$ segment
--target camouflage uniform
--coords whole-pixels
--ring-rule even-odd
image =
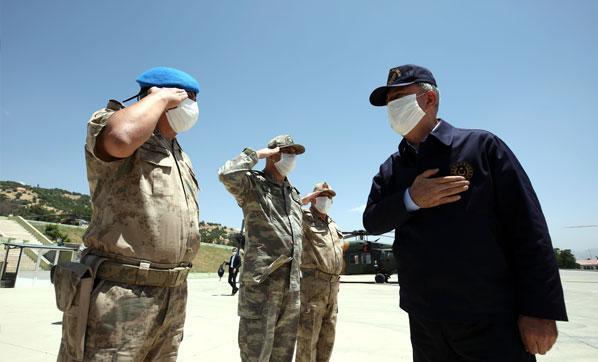
[[[251,169],[259,161],[256,152],[246,148],[239,156],[225,163],[219,171],[219,178],[241,207],[245,218],[245,234],[246,238],[243,268],[240,278],[238,313],[240,317],[238,339],[242,361],[292,361],[295,344],[300,303],[299,295],[300,285],[301,225],[302,214],[299,193],[285,178],[283,184],[279,184],[264,173]]]
[[[336,323],[338,307],[337,298],[339,287],[339,276],[343,267],[343,261],[342,234],[333,220],[326,215],[326,221],[319,217],[317,211],[313,208],[303,211],[303,240],[301,292],[301,310],[297,341],[296,362],[329,361],[334,344]],[[314,191],[318,188],[319,183]]]
[[[108,162],[103,161],[94,154],[96,140],[111,115],[124,106],[112,100],[108,107],[95,112],[89,121],[85,150],[88,178],[93,206],[92,220],[83,238],[89,254],[102,256],[116,262],[139,265],[141,261],[149,263],[150,267],[161,269],[190,264],[198,251],[200,242],[199,229],[199,210],[196,196],[199,188],[189,159],[176,140],[170,141],[156,132],[129,157]],[[111,361],[116,360],[176,360],[177,350],[183,336],[187,291],[186,282],[172,288],[155,286],[137,285],[97,279],[91,298],[85,344],[85,360]],[[64,330],[68,329],[70,325],[63,325],[63,339],[59,356],[60,361],[72,360],[65,353]]]

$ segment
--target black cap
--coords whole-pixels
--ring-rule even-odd
[[[426,68],[417,65],[407,64],[390,69],[388,74],[387,85],[376,88],[371,94],[369,98],[371,104],[375,106],[383,106],[387,105],[387,93],[390,88],[410,85],[416,83],[428,83],[436,87],[437,87],[436,81],[431,71]]]

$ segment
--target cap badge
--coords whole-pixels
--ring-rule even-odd
[[[397,79],[401,76],[401,72],[399,68],[394,68],[390,70],[390,73],[388,78],[387,85],[391,85]]]

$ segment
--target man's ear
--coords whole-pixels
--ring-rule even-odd
[[[437,94],[433,91],[428,91],[426,94],[426,109],[433,108],[431,109],[435,109],[438,102],[438,98]]]

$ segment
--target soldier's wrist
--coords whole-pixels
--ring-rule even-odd
[[[248,147],[243,150],[243,153],[250,157],[255,163],[257,163],[259,158],[257,152],[252,149]]]

